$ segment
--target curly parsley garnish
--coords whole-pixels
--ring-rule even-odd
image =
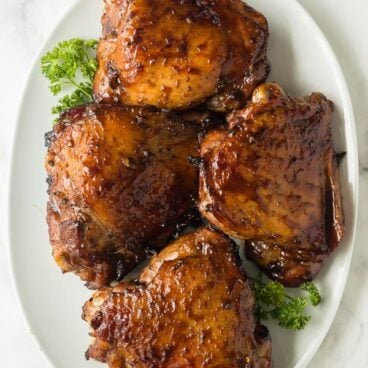
[[[41,69],[42,73],[50,82],[49,88],[53,95],[57,95],[68,91],[69,93],[60,98],[57,105],[52,108],[52,114],[60,114],[66,110],[91,101],[93,94],[93,79],[97,68],[96,51],[98,40],[85,40],[78,38],[74,38],[69,40],[60,42],[51,50],[44,55],[41,59]]]
[[[305,310],[308,305],[317,306],[321,303],[321,296],[317,287],[311,282],[307,282],[301,285],[301,289],[309,294],[302,297],[301,296],[293,297],[287,294],[283,285],[276,281],[272,281],[266,284],[262,279],[262,273],[256,279],[250,278],[252,287],[254,291],[256,300],[255,313],[257,320],[266,320],[270,318],[275,319],[281,327],[293,330],[301,330],[305,328],[307,324],[311,319],[311,315],[306,315]]]

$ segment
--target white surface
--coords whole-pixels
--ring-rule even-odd
[[[11,232],[13,261],[17,285],[25,313],[37,339],[52,363],[58,368],[81,367],[96,367],[98,363],[86,361],[83,354],[90,341],[86,325],[80,318],[81,307],[91,294],[74,275],[63,276],[50,256],[45,218],[46,188],[44,181],[45,174],[43,166],[45,151],[42,143],[44,132],[49,130],[51,118],[49,108],[54,101],[47,88],[47,81],[41,76],[38,61],[32,72],[22,105],[15,145],[15,154],[13,163],[11,201]],[[310,311],[314,319],[303,333],[293,333],[271,325],[270,331],[273,339],[273,359],[275,368],[302,368],[309,362],[328,330],[336,312],[344,287],[350,263],[355,222],[356,187],[358,171],[354,124],[348,93],[336,60],[323,36],[305,11],[294,0],[283,0],[283,2],[257,2],[258,9],[268,17],[271,33],[268,55],[273,64],[270,80],[276,80],[288,91],[296,95],[304,95],[313,90],[318,90],[326,94],[335,102],[334,126],[335,145],[338,152],[346,151],[347,155],[341,165],[341,184],[346,220],[346,232],[344,241],[316,280],[324,295],[324,302],[320,307]],[[101,0],[85,0],[79,2],[57,28],[45,47],[46,51],[59,41],[74,36],[85,38],[96,38],[100,33]],[[34,290],[33,285],[40,286]],[[288,11],[288,17],[283,16]]]
[[[0,72],[2,110],[6,112],[1,124],[0,178],[6,177],[6,167],[9,156],[9,143],[14,123],[14,116],[19,100],[19,93],[32,57],[44,36],[48,33],[59,13],[63,9],[73,1],[65,1],[61,4],[44,0],[13,1],[11,2],[1,1],[0,24],[2,28],[0,36],[3,53]],[[311,363],[309,367],[343,367],[347,366],[357,368],[368,366],[368,355],[365,348],[368,344],[368,326],[365,306],[368,302],[367,271],[368,256],[364,246],[364,239],[367,239],[367,227],[361,224],[367,224],[367,212],[363,205],[367,202],[368,173],[363,173],[361,181],[361,201],[360,231],[358,235],[352,270],[342,304],[333,326],[322,348]],[[361,141],[367,140],[367,104],[363,101],[368,101],[367,90],[367,71],[365,67],[368,51],[367,42],[364,38],[368,33],[368,27],[364,21],[368,11],[364,0],[356,0],[348,3],[343,2],[338,9],[336,1],[324,0],[322,8],[317,8],[322,2],[306,0],[303,4],[309,7],[311,13],[315,12],[316,19],[329,38],[343,66],[354,100]],[[6,260],[5,241],[6,232],[1,230],[0,288],[2,292],[0,320],[2,331],[0,335],[0,367],[18,367],[40,368],[48,367],[32,344],[23,324],[11,288]],[[5,218],[5,184],[4,178],[1,182],[1,219]],[[71,323],[61,315],[59,322],[67,326]],[[362,162],[367,164],[367,156],[362,148]],[[50,290],[50,298],[61,290]],[[345,3],[346,9],[342,8]]]

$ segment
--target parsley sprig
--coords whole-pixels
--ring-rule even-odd
[[[97,67],[97,62],[95,52],[98,40],[85,40],[78,38],[74,38],[59,43],[41,58],[41,69],[42,73],[50,82],[50,90],[55,96],[67,91],[70,92],[59,99],[57,105],[52,108],[52,114],[59,114],[70,108],[90,102],[93,95],[93,80]]]
[[[321,303],[321,296],[317,287],[311,282],[306,282],[299,287],[309,295],[301,297],[302,296],[293,297],[287,294],[284,286],[280,283],[276,281],[271,281],[267,283],[262,280],[262,272],[255,278],[250,278],[252,287],[254,291],[256,300],[255,315],[258,320],[267,320],[270,318],[275,319],[281,327],[293,330],[301,330],[305,328],[307,324],[311,319],[311,316],[306,314],[305,310],[308,305],[317,306]]]

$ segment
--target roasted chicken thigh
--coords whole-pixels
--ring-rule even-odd
[[[198,133],[201,127],[196,124],[184,123],[173,115],[144,108],[101,105],[92,104],[67,112],[47,137],[49,146],[46,159],[49,187],[49,196],[47,220],[54,258],[63,271],[74,271],[93,288],[99,288],[113,280],[120,279],[146,256],[146,247],[164,244],[174,231],[178,221],[182,221],[181,217],[192,208],[197,193],[198,179],[197,169],[188,161],[188,157],[198,155]]]
[[[337,161],[334,153],[331,132],[331,121],[334,105],[321,94],[315,93],[303,99],[289,97],[276,84],[263,84],[254,91],[252,101],[245,109],[234,112],[228,116],[229,129],[220,129],[210,132],[201,144],[200,193],[200,211],[213,224],[226,233],[236,238],[245,239],[245,249],[247,257],[255,262],[270,277],[290,286],[296,286],[315,277],[330,253],[336,248],[344,233],[343,217],[339,186]]]
[[[84,307],[83,317],[90,325],[94,341],[87,352],[87,356],[109,364],[110,368],[132,367],[137,368],[188,368],[233,368],[271,368],[271,345],[267,331],[263,326],[257,325],[253,317],[254,297],[246,276],[239,268],[239,261],[234,244],[225,236],[213,230],[202,228],[193,233],[182,236],[154,257],[140,275],[136,283],[122,282],[113,287],[96,292]]]
[[[183,1],[177,0],[105,0],[105,13],[102,19],[103,33],[98,49],[99,66],[94,83],[94,94],[97,102],[130,104],[135,105],[153,105],[160,108],[171,109],[183,109],[206,101],[211,110],[224,111],[242,107],[254,88],[266,79],[270,68],[266,56],[268,36],[268,26],[265,17],[239,0],[187,0]]]

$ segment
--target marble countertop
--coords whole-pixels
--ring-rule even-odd
[[[350,275],[339,310],[332,326],[325,340],[309,366],[311,368],[337,368],[341,367],[364,368],[368,367],[368,251],[366,244],[368,237],[368,72],[367,64],[368,56],[368,23],[366,19],[368,12],[368,3],[364,0],[339,1],[333,0],[299,0],[312,15],[328,38],[339,59],[347,80],[353,102],[358,131],[360,162],[360,209],[357,236]],[[61,15],[75,0],[50,1],[46,0],[0,0],[0,43],[2,52],[0,64],[0,104],[3,116],[0,120],[0,281],[1,300],[0,309],[0,367],[13,368],[17,367],[38,368],[47,368],[48,364],[33,341],[23,320],[12,285],[8,261],[6,222],[7,184],[11,145],[17,110],[23,86],[33,60],[44,39],[50,32]]]

